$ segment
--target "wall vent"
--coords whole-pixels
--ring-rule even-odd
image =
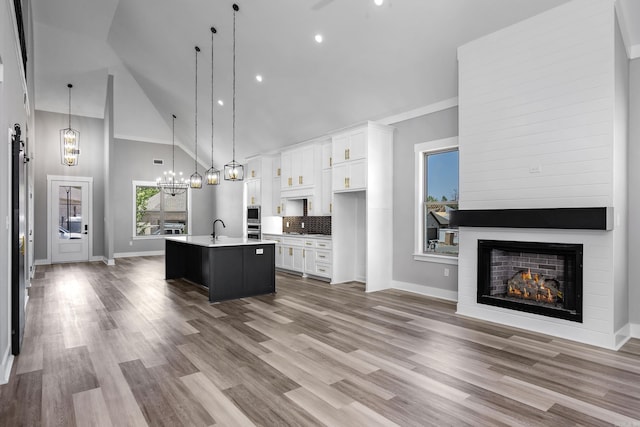
[[[164,160],[162,159],[153,159],[153,164],[156,165],[164,165]]]

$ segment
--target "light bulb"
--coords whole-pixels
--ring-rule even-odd
[[[318,43],[322,43],[323,39],[323,36],[320,34],[316,34],[315,37],[315,41]]]

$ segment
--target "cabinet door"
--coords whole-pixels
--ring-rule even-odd
[[[300,150],[300,169],[298,177],[298,185],[303,186],[309,186],[314,184],[314,173],[316,169],[316,165],[315,150],[313,146],[309,146]]]
[[[280,191],[280,178],[278,177],[273,179],[272,192],[271,197],[272,213],[275,215],[280,216],[283,214],[280,201],[281,194]]]
[[[285,190],[291,188],[293,184],[292,158],[292,151],[288,151],[281,154],[281,189]]]
[[[280,178],[281,176],[281,156],[277,156],[273,158],[272,163],[272,177],[275,178]]]
[[[293,268],[291,268],[295,271],[302,272],[304,271],[304,259],[303,254],[304,248],[300,247],[294,247],[292,248],[293,256],[292,254],[293,262]]]
[[[332,211],[332,171],[328,169],[322,171],[322,190],[321,215],[331,215]]]
[[[367,155],[367,133],[365,129],[361,129],[353,132],[349,134],[348,160],[354,160],[365,159]]]
[[[283,268],[283,249],[282,245],[278,244],[276,245],[275,260],[275,266],[279,268]]]
[[[254,179],[247,182],[247,205],[260,205],[261,203],[260,197],[261,187],[261,179]]]
[[[322,166],[321,164],[322,170],[327,169],[332,167],[332,145],[330,142],[322,145]]]
[[[348,177],[347,182],[349,189],[353,190],[357,190],[366,189],[367,183],[367,164],[366,160],[360,160],[354,161],[349,164],[350,168]]]
[[[344,163],[334,163],[332,170],[332,185],[333,191],[344,191],[347,187],[347,178],[349,169],[348,164],[343,162]]]
[[[289,246],[284,246],[283,244],[282,249],[282,257],[283,255],[282,263],[282,267],[289,270],[294,270],[294,264],[293,247]]]
[[[247,165],[246,178],[249,179],[260,178],[261,176],[261,157],[250,159]]]
[[[319,212],[320,207],[313,196],[307,196],[307,215],[310,216],[316,216],[320,215],[320,210]]]
[[[304,264],[304,273],[314,274],[316,273],[315,268],[316,270],[316,257],[315,250],[306,248],[303,250]]]
[[[333,147],[332,154],[332,161],[333,165],[339,164],[344,162],[348,160],[347,157],[349,146],[349,136],[350,135],[346,134],[333,137],[332,142]]]

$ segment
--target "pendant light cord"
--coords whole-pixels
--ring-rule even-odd
[[[172,114],[172,171],[175,177],[175,121],[176,117],[175,114]],[[175,184],[175,179],[174,182]]]
[[[197,91],[198,85],[198,53],[200,50],[198,46],[195,47],[195,170],[197,174],[197,157],[198,153],[197,149],[198,129],[198,89]]]
[[[69,110],[68,117],[68,128],[71,129],[71,88],[73,87],[72,84],[68,84],[68,90],[69,94],[68,95],[69,101],[69,105],[68,112]]]
[[[233,88],[232,111],[232,139],[233,145],[232,149],[233,153],[232,160],[235,165],[235,134],[236,99],[236,13],[238,9],[238,5],[234,4],[233,35],[233,73],[232,71],[233,79]]]
[[[214,65],[214,57],[213,40],[213,36],[216,31],[214,27],[211,27],[211,167],[213,170],[214,166],[213,162],[214,160],[213,154],[214,152],[214,73],[213,69]]]

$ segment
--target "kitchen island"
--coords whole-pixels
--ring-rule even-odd
[[[213,302],[271,293],[275,293],[275,241],[227,237],[214,239],[210,236],[173,236],[165,238],[165,279],[184,278],[194,283],[207,287],[209,292],[209,301]]]

